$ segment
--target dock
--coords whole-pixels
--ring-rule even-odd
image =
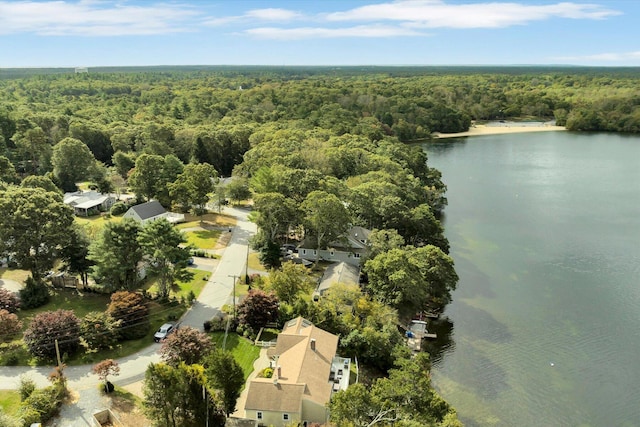
[[[437,339],[437,334],[429,333],[427,329],[427,322],[420,320],[413,320],[410,325],[408,330],[406,332],[407,344],[411,350],[416,351],[416,352],[421,350],[422,340],[425,339]]]

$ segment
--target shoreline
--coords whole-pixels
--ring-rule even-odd
[[[479,124],[471,127],[468,131],[455,133],[443,133],[437,132],[432,134],[433,139],[440,139],[455,138],[473,136],[493,135],[517,133],[542,132],[545,131],[564,131],[568,130],[564,126],[560,126],[545,124],[537,126],[527,125],[519,125],[516,123],[510,123],[500,126],[489,126]]]

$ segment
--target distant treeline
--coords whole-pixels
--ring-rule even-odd
[[[250,137],[258,130],[295,126],[301,129],[320,129],[336,136],[347,134],[363,135],[373,142],[391,136],[406,142],[429,137],[434,132],[457,132],[467,130],[472,121],[514,118],[529,119],[553,119],[572,130],[630,132],[640,132],[640,72],[635,68],[525,67],[334,67],[194,66],[182,67],[112,67],[90,68],[88,73],[75,74],[73,69],[1,69],[0,82],[0,153],[7,155],[15,165],[34,160],[34,148],[39,137],[51,146],[70,135],[86,143],[98,160],[110,165],[115,152],[173,154],[188,163],[199,138],[199,149],[220,174],[228,176],[251,144]]]

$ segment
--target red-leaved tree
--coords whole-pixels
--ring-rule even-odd
[[[11,313],[16,313],[20,306],[20,301],[16,294],[13,293],[4,288],[0,288],[0,310],[2,309],[6,310]]]
[[[261,290],[251,289],[238,308],[238,320],[240,325],[248,326],[255,332],[268,323],[277,321],[278,317],[278,298],[273,294],[265,292]]]
[[[163,342],[160,352],[162,359],[168,364],[172,366],[177,366],[181,361],[188,365],[200,363],[205,356],[212,351],[214,345],[208,335],[189,326],[185,326],[178,329]]]
[[[20,322],[17,315],[8,311],[4,309],[0,309],[0,342],[4,341],[8,341],[18,334],[22,327],[22,322]]]
[[[37,314],[33,319],[24,334],[24,340],[29,351],[36,357],[48,359],[54,359],[56,355],[55,342],[57,340],[61,356],[64,353],[71,354],[76,351],[79,345],[80,337],[80,321],[71,310],[56,310]]]

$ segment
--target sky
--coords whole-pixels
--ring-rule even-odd
[[[278,1],[230,0],[0,0],[0,68],[21,67],[72,67],[170,65],[539,65],[640,66],[640,0],[357,0],[298,0]]]

